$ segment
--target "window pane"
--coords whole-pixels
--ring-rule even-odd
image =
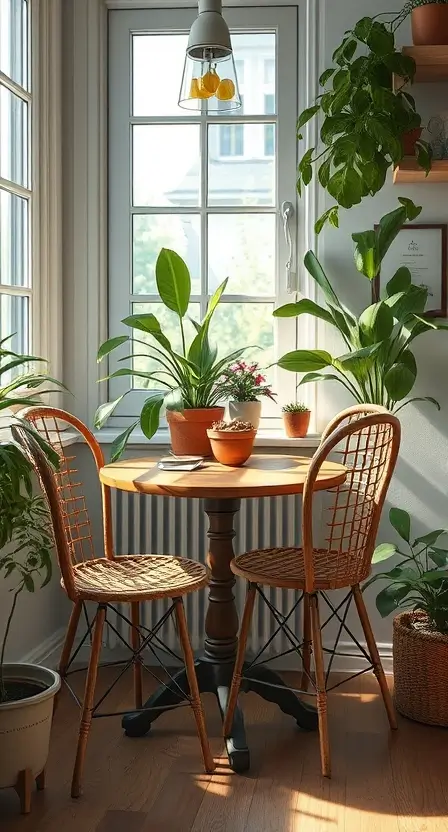
[[[28,186],[28,145],[27,104],[6,88],[0,85],[0,176],[6,179],[26,187]]]
[[[27,89],[28,84],[28,12],[26,0],[1,0],[0,5],[0,71],[7,75],[18,84]]]
[[[275,154],[275,125],[269,124],[264,126],[264,155],[267,157],[273,157]]]
[[[182,348],[182,341],[178,316],[167,308],[161,303],[153,303],[139,302],[132,305],[133,314],[145,314],[152,313],[157,317],[163,332],[169,339],[174,350],[181,352]],[[141,355],[135,358],[133,364],[134,370],[147,372],[161,369],[157,362],[151,359],[149,349],[147,358],[145,354],[145,348],[138,344]],[[158,389],[164,386],[156,380],[148,380],[136,377],[132,385],[134,389]],[[185,317],[184,322],[185,334],[187,345],[195,338],[195,330],[193,324]],[[200,316],[200,309],[199,304],[190,304],[188,315],[199,322]],[[146,342],[148,347],[152,344],[158,346],[154,340],[149,334],[138,332],[139,340]]]
[[[245,124],[243,125],[212,125],[208,127],[209,143],[208,176],[208,202],[209,206],[275,205],[275,169],[274,160],[265,158],[265,125],[257,124]],[[239,156],[239,160],[233,161],[232,156]],[[223,146],[226,153],[221,152]]]
[[[5,285],[20,286],[29,286],[28,239],[28,205],[27,200],[11,194],[4,190],[0,190],[0,283]]]
[[[215,214],[208,217],[208,253],[209,261],[208,272],[209,290],[211,294],[228,275],[227,293],[234,294],[274,296],[275,292],[275,284],[276,218],[274,214]]]
[[[20,353],[29,353],[29,298],[21,296],[12,296],[4,294],[0,294],[0,340],[10,335],[13,336],[7,345],[14,351]]]
[[[154,215],[133,215],[133,294],[157,294],[157,288],[155,276],[155,266],[158,255],[162,247],[174,249],[185,261],[189,268],[191,277],[193,294],[200,294],[200,215],[174,215],[170,214]]]
[[[262,368],[275,361],[274,350],[274,319],[272,313],[275,305],[268,303],[222,303],[217,308],[214,315],[210,331],[212,340],[218,345],[220,357],[224,357],[240,347],[248,348],[244,350],[244,359],[257,361]]]
[[[182,116],[189,115],[188,111],[178,106],[178,101],[188,39],[187,35],[141,34],[133,36],[133,115],[138,116]],[[163,72],[163,83],[159,82]]]
[[[244,97],[244,114],[251,115],[266,114],[264,93],[272,93],[274,100],[274,113],[275,111],[275,68],[276,38],[275,33],[247,33],[232,34],[232,42],[240,94]],[[270,72],[268,80],[267,80],[265,67],[266,61],[274,66],[274,73]],[[227,111],[227,115],[242,116],[242,109]],[[216,69],[219,75],[219,64]]]
[[[198,206],[200,198],[200,140],[199,125],[139,125],[133,127],[133,204],[143,206]]]

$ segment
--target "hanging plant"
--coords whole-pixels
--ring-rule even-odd
[[[386,24],[376,18],[364,17],[351,29],[346,31],[342,42],[332,55],[333,65],[322,73],[319,82],[324,91],[317,96],[315,104],[302,112],[298,120],[298,139],[303,140],[302,129],[311,119],[319,117],[323,120],[319,134],[324,149],[310,148],[302,156],[298,169],[297,189],[299,193],[311,182],[316,170],[320,184],[336,202],[318,220],[314,229],[319,234],[326,222],[339,227],[339,207],[349,209],[358,204],[367,196],[373,196],[383,187],[389,167],[397,165],[404,157],[403,137],[410,131],[422,126],[421,116],[417,113],[414,99],[406,89],[407,83],[412,83],[416,69],[414,60],[395,48],[395,30],[402,21],[401,15]],[[416,143],[417,163],[428,173],[431,166],[431,149],[428,143],[420,139]],[[400,86],[393,92],[393,75],[403,78]]]

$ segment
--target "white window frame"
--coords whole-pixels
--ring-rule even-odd
[[[132,295],[132,287],[122,278],[125,274],[132,284],[132,213],[179,213],[179,209],[168,209],[133,207],[129,166],[124,160],[132,160],[131,134],[133,124],[173,121],[178,124],[181,118],[133,117],[130,67],[132,60],[132,37],[134,33],[165,31],[188,32],[196,14],[194,10],[165,11],[155,10],[114,11],[109,21],[110,66],[109,75],[109,89],[115,104],[110,106],[109,167],[110,172],[109,207],[109,233],[110,245],[109,268],[109,337],[128,331],[120,320],[132,311],[132,302],[153,302],[145,296]],[[211,123],[276,123],[276,190],[274,207],[263,206],[207,207],[206,195],[207,179],[207,154],[202,154],[201,207],[189,209],[200,215],[203,233],[206,227],[207,216],[222,213],[275,214],[277,238],[275,294],[268,297],[254,296],[253,302],[273,302],[273,308],[292,299],[287,293],[285,267],[289,254],[284,236],[280,206],[284,200],[297,204],[295,177],[297,158],[295,135],[297,114],[291,106],[291,93],[297,89],[297,65],[293,56],[291,60],[277,60],[276,115],[256,116],[245,115],[215,116],[208,119],[199,115],[181,116],[182,124],[200,124],[202,148],[207,148],[207,126]],[[277,55],[295,56],[297,52],[297,12],[292,8],[261,7],[257,12],[256,23],[251,9],[227,10],[226,18],[232,31],[275,31],[277,36]],[[278,394],[279,402],[276,408],[265,407],[264,427],[280,425],[280,404],[295,398],[295,375],[277,369],[275,389]],[[108,423],[122,425],[139,414],[148,391],[131,390]],[[275,352],[279,356],[297,347],[297,328],[295,319],[283,319],[275,328]],[[114,400],[128,389],[129,378],[121,377],[110,382],[108,397]],[[251,302],[250,295],[235,295],[230,292],[226,297],[232,302]],[[112,355],[109,363],[111,372],[121,366]],[[201,316],[205,313],[206,297],[201,295]],[[279,159],[288,160],[286,164],[279,164]],[[204,272],[206,261],[201,264]]]

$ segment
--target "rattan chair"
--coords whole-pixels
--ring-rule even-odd
[[[231,565],[233,573],[248,580],[248,590],[240,632],[237,655],[224,726],[225,736],[231,727],[238,695],[244,675],[245,652],[256,596],[267,603],[278,624],[303,661],[303,672],[314,689],[317,701],[322,772],[324,776],[331,776],[327,710],[327,696],[329,675],[336,648],[332,651],[329,667],[325,671],[319,605],[319,600],[323,598],[332,611],[329,620],[335,618],[339,624],[337,644],[342,631],[348,633],[368,661],[366,671],[373,669],[379,683],[391,729],[397,728],[393,704],[360,587],[369,574],[381,512],[396,462],[400,441],[400,422],[383,408],[367,409],[361,406],[343,412],[329,425],[323,440],[312,461],[304,487],[302,514],[302,546],[251,551],[234,558]],[[345,483],[330,491],[332,501],[326,510],[324,547],[314,544],[313,520],[314,485],[322,464],[335,452],[348,471]],[[299,641],[288,622],[290,618],[275,610],[264,594],[263,586],[292,589],[302,593],[305,608],[303,641]],[[365,637],[367,650],[360,644],[347,625],[347,612],[354,599]],[[328,596],[328,590],[349,590],[343,602],[334,607]],[[314,677],[310,671],[311,652],[314,658]],[[260,657],[261,650],[249,666]]]
[[[104,465],[103,452],[95,438],[81,421],[62,410],[38,406],[22,411],[21,415],[55,448],[60,458],[60,468],[56,473],[51,469],[36,441],[19,428],[15,429],[16,436],[28,454],[39,477],[49,504],[61,577],[61,583],[73,606],[59,665],[60,674],[66,683],[70,666],[80,647],[72,654],[74,642],[82,611],[86,613],[91,649],[85,687],[79,735],[71,792],[73,797],[79,797],[87,743],[92,720],[96,713],[94,698],[104,627],[111,604],[130,603],[130,619],[114,606],[112,611],[128,623],[131,634],[131,657],[127,664],[133,666],[135,710],[142,708],[142,651],[153,642],[159,649],[162,643],[157,635],[160,622],[150,630],[140,625],[140,603],[165,598],[172,600],[168,613],[174,614],[185,663],[190,693],[188,697],[194,713],[206,772],[214,771],[214,764],[208,741],[183,602],[183,596],[201,589],[207,585],[208,579],[206,567],[195,561],[180,557],[157,555],[135,555],[115,556],[113,546],[110,488],[101,484],[103,521],[104,557],[95,557],[91,525],[74,458],[64,452],[61,423],[76,429],[92,452],[97,470]],[[86,600],[97,604],[94,620],[88,620]],[[169,618],[165,612],[162,623]]]

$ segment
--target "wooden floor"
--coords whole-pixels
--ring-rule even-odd
[[[0,832],[191,832],[382,832],[448,832],[448,732],[401,719],[398,733],[390,735],[374,677],[364,676],[335,691],[330,697],[333,779],[328,781],[321,779],[317,735],[301,733],[286,716],[251,693],[243,697],[252,757],[252,771],[246,776],[232,774],[225,763],[217,707],[212,697],[204,696],[212,748],[219,764],[213,777],[201,773],[199,751],[190,710],[177,711],[159,719],[148,736],[137,740],[123,737],[118,718],[95,720],[87,757],[83,797],[77,801],[70,800],[69,788],[78,722],[77,708],[65,692],[55,717],[46,791],[33,794],[33,812],[29,817],[19,816],[17,796],[10,790],[0,792]],[[114,708],[128,707],[131,678],[124,678],[112,693]]]

